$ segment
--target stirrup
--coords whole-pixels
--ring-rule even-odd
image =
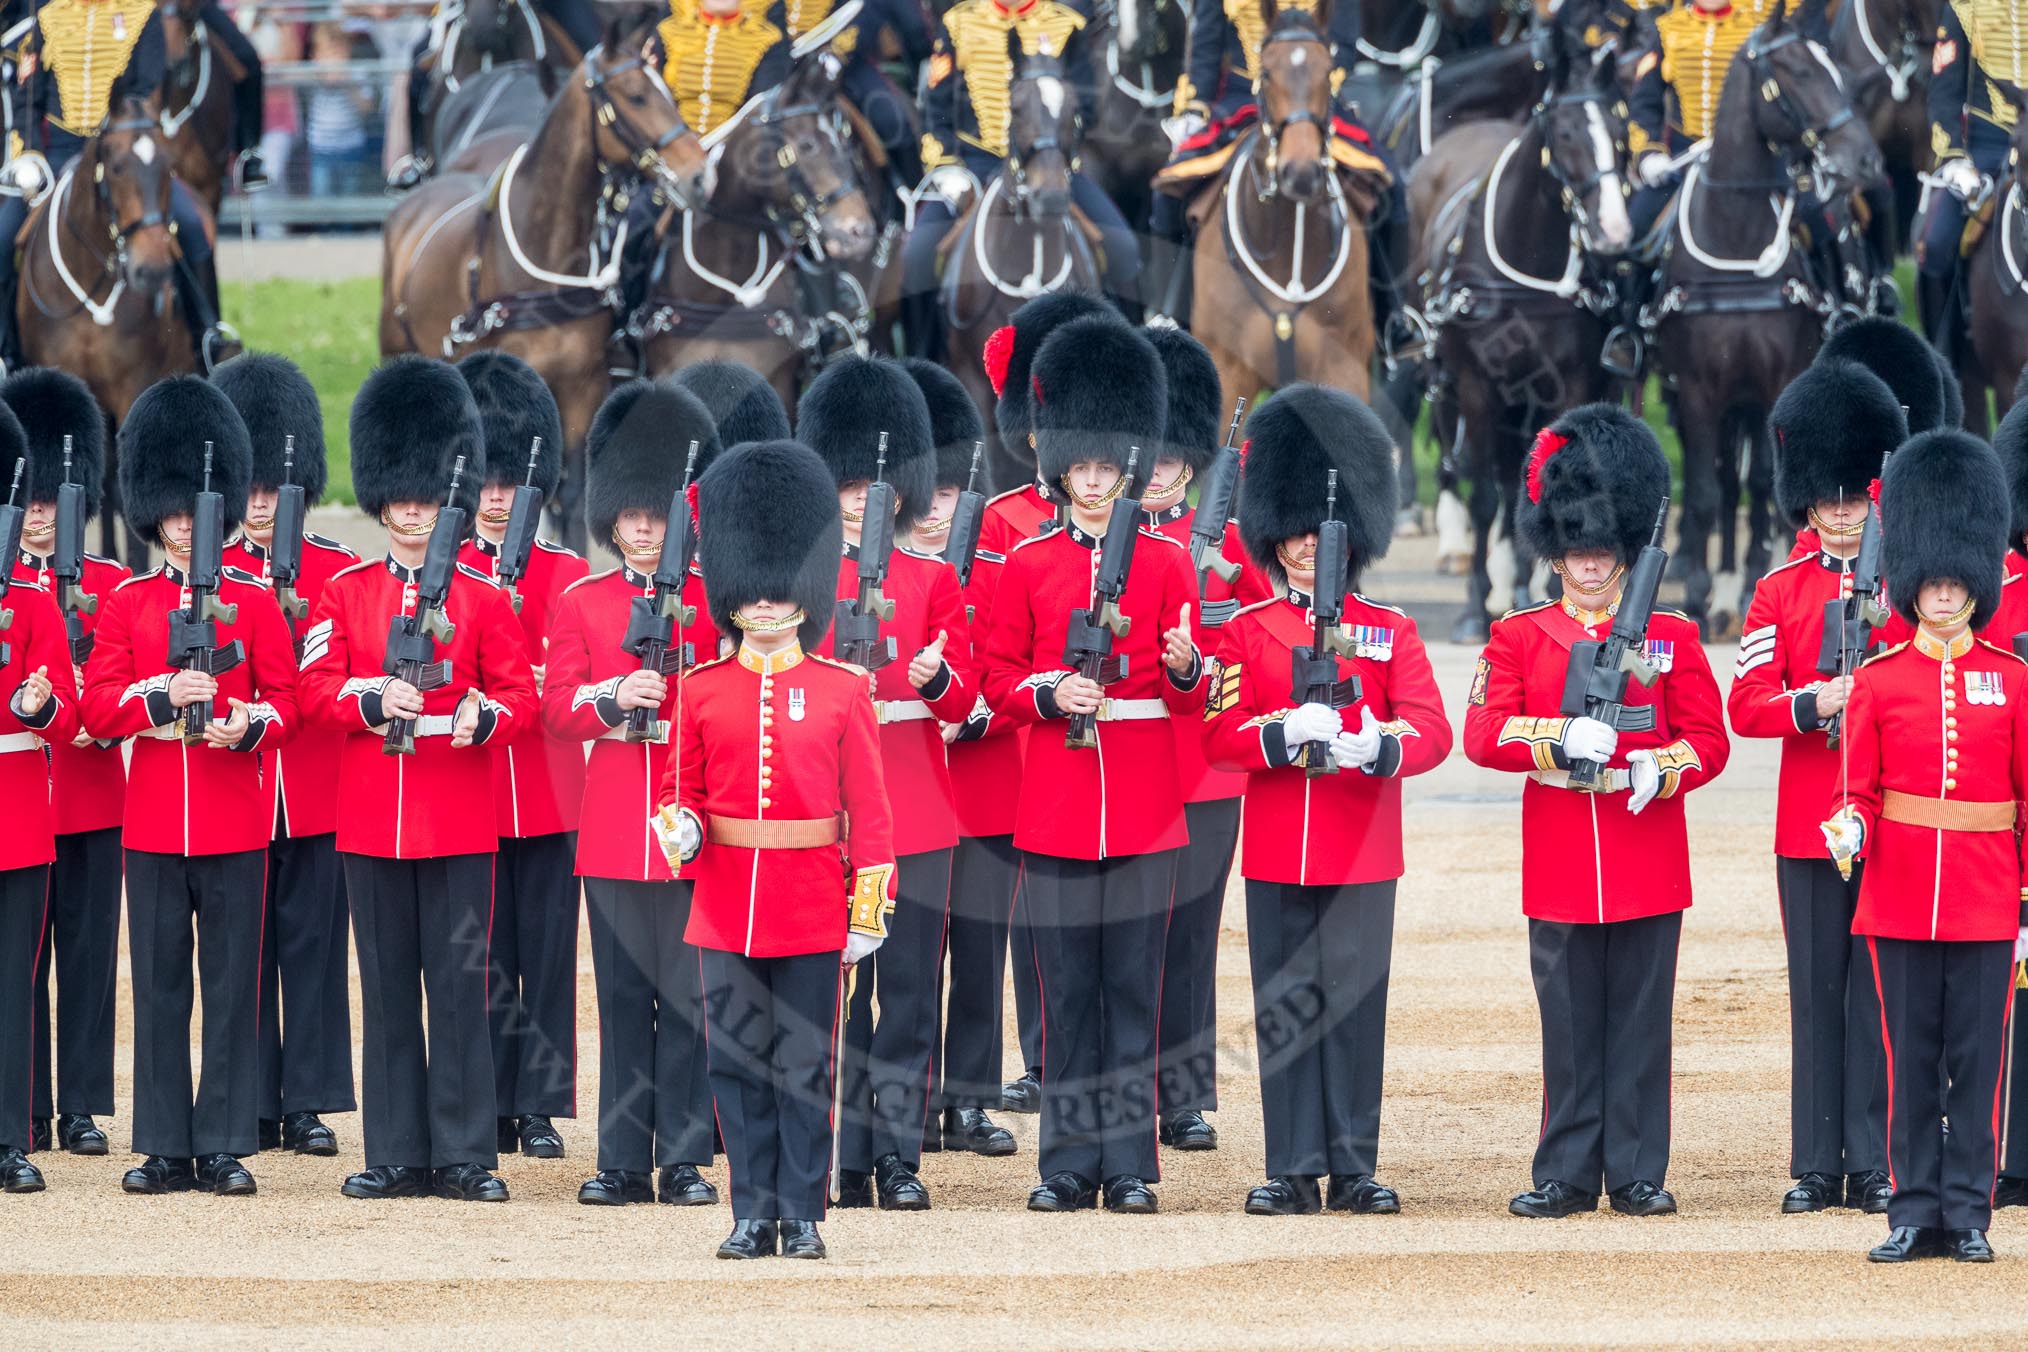
[[[1176,329],[1180,327],[1177,320],[1171,315],[1157,311],[1149,314],[1144,321],[1144,327],[1152,329]]]
[[[1414,307],[1403,304],[1386,319],[1381,338],[1382,358],[1387,375],[1393,376],[1404,362],[1424,362],[1431,356],[1434,346],[1434,334],[1426,318]]]
[[[1888,274],[1876,274],[1870,283],[1868,309],[1871,313],[1891,318],[1897,318],[1901,315],[1902,303],[1900,293],[1892,276]]]
[[[430,157],[425,153],[412,152],[399,158],[390,169],[385,180],[385,190],[391,194],[403,193],[420,185],[429,175],[433,167]]]
[[[258,148],[250,147],[238,154],[234,161],[234,173],[241,194],[252,194],[267,190],[273,184],[266,170],[264,160]]]
[[[200,359],[207,377],[213,373],[220,364],[241,354],[244,345],[235,328],[221,319],[207,326],[200,338]]]
[[[1610,329],[1602,345],[1600,363],[1607,373],[1621,379],[1632,380],[1639,378],[1645,360],[1645,343],[1638,331],[1623,323]]]

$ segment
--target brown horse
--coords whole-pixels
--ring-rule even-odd
[[[160,95],[162,132],[169,142],[174,173],[215,218],[229,178],[232,154],[233,86],[247,74],[227,47],[211,37],[193,0],[166,0],[155,9],[160,18],[167,68]]]
[[[551,509],[567,542],[581,544],[584,436],[610,384],[608,346],[620,310],[619,283],[626,199],[653,189],[679,200],[703,200],[712,180],[707,155],[657,73],[663,56],[650,27],[624,37],[613,27],[559,92],[535,134],[490,180],[455,174],[427,183],[398,202],[385,225],[381,352],[415,351],[454,358],[475,347],[497,347],[523,357],[545,378],[558,400],[566,436],[564,479]]]
[[[783,82],[755,99],[709,137],[718,172],[714,191],[692,210],[667,213],[648,297],[629,327],[643,345],[645,369],[655,375],[703,360],[728,359],[762,373],[793,408],[802,374],[839,350],[867,351],[873,306],[848,267],[869,256],[877,228],[860,180],[837,89],[842,62],[821,46],[798,56]]]
[[[1190,208],[1198,226],[1193,255],[1192,314],[1204,318],[1195,326],[1218,368],[1227,393],[1246,397],[1302,378],[1367,397],[1375,343],[1364,219],[1367,205],[1330,156],[1332,105],[1330,50],[1317,14],[1299,9],[1276,13],[1276,0],[1262,0],[1268,29],[1260,57],[1260,123],[1235,143],[1231,160]]]
[[[1990,221],[1961,270],[1957,284],[1965,288],[1968,327],[1966,342],[1959,344],[1958,372],[1963,386],[1966,427],[1984,436],[1989,425],[1986,396],[1990,390],[2002,416],[2011,407],[2021,373],[2028,364],[2028,118],[2019,115],[2028,96],[2008,85],[1997,86],[2015,102],[2017,114],[2010,157],[2011,172],[1996,184]]]
[[[26,363],[67,369],[87,383],[115,430],[141,392],[158,379],[196,369],[193,334],[176,300],[173,276],[179,254],[170,214],[172,172],[159,126],[147,103],[129,98],[96,137],[86,141],[22,232],[20,273],[15,298],[17,329]],[[103,549],[115,551],[117,502],[116,456],[109,454],[105,468],[107,510],[102,518]],[[129,539],[129,557],[145,558],[147,542]]]

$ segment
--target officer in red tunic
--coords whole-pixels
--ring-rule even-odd
[[[731,361],[711,360],[693,363],[678,370],[672,378],[673,383],[700,399],[712,413],[720,445],[727,447],[749,441],[787,440],[792,432],[781,396],[765,378],[752,368]],[[710,654],[703,654],[699,660],[709,660]]]
[[[1986,641],[2019,654],[2028,653],[2028,613],[2017,612],[2012,598],[2028,601],[2028,530],[2028,398],[2018,398],[1994,432],[1992,441],[2008,485],[2012,511],[2000,603],[1993,622],[1986,627]],[[2028,987],[2018,987],[2011,1021],[2013,1030],[2009,1058],[2008,1100],[2003,1121],[2008,1128],[1994,1196],[1995,1208],[2028,1205],[2028,1063],[2022,1019],[2028,1015]]]
[[[195,376],[177,376],[148,387],[129,412],[119,432],[120,498],[131,531],[167,550],[166,564],[115,587],[102,608],[83,687],[84,724],[96,738],[133,738],[123,839],[134,1005],[134,1150],[148,1158],[124,1176],[126,1192],[150,1194],[197,1189],[250,1196],[256,1183],[241,1160],[258,1150],[259,1085],[258,999],[269,822],[258,752],[286,743],[298,726],[296,653],[279,605],[256,576],[232,567],[221,570],[215,598],[225,612],[213,621],[217,646],[239,645],[244,659],[219,674],[185,669],[171,646],[172,615],[192,605],[193,531],[211,449],[210,490],[223,498],[223,533],[236,529],[243,517],[251,474],[251,445],[245,424],[225,393]],[[193,1099],[190,1060],[193,957],[202,989],[202,1070]],[[190,707],[208,707],[211,718],[192,739]]]
[[[337,1136],[318,1114],[355,1111],[349,989],[349,914],[335,841],[340,736],[326,727],[301,728],[287,746],[263,753],[263,770],[272,828],[268,847],[260,1009],[262,1145],[325,1158],[337,1154]],[[320,501],[328,478],[321,404],[307,378],[288,358],[248,353],[221,366],[212,379],[242,413],[253,448],[252,482],[242,534],[227,545],[226,561],[277,590],[272,571],[277,503],[285,483],[303,487],[306,506]],[[298,574],[291,587],[296,606],[284,606],[284,620],[298,640],[330,577],[360,561],[350,548],[305,531]]]
[[[425,691],[389,673],[384,659],[393,625],[414,612],[430,537],[460,456],[466,464],[458,505],[470,510],[485,472],[483,426],[469,389],[453,366],[417,355],[385,362],[362,386],[350,414],[353,486],[360,508],[388,529],[388,554],[339,573],[329,581],[302,642],[302,701],[312,720],[345,734],[339,767],[337,841],[353,916],[362,991],[364,1169],[343,1184],[344,1195],[363,1199],[433,1194],[457,1200],[505,1201],[507,1186],[490,1172],[497,1164],[492,1060],[487,1021],[488,940],[497,832],[489,742],[514,736],[539,716],[522,631],[505,590],[462,563],[453,568],[442,613],[455,629],[433,651],[451,666],[446,683]],[[414,753],[387,755],[386,734],[392,718],[414,719]]]
[[[573,868],[586,765],[582,744],[547,736],[537,720],[492,745],[500,846],[495,866],[489,1016],[495,1068],[498,1149],[543,1158],[561,1158],[565,1149],[551,1118],[576,1116],[576,989],[579,888]],[[547,501],[554,498],[561,474],[563,435],[557,404],[544,381],[521,359],[500,351],[481,351],[457,364],[475,398],[485,430],[486,468],[473,535],[461,554],[461,563],[496,581],[516,487],[529,480],[531,446],[540,437],[532,481]],[[520,623],[538,694],[544,689],[550,619],[563,589],[591,573],[588,561],[566,548],[537,538],[516,587]]]
[[[735,1226],[718,1250],[720,1258],[825,1257],[817,1223],[825,1214],[827,1168],[832,1160],[833,1044],[843,996],[843,970],[877,951],[896,892],[891,811],[879,767],[878,725],[864,674],[808,652],[830,627],[841,536],[832,475],[815,453],[795,442],[763,442],[727,449],[699,481],[700,560],[714,625],[742,636],[737,652],[688,672],[676,714],[679,751],[669,759],[657,797],[656,829],[672,864],[696,885],[685,937],[701,954],[709,1074],[730,1168]]]
[[[931,1199],[918,1174],[926,1125],[953,849],[959,837],[940,722],[962,722],[976,698],[963,596],[951,564],[901,545],[892,548],[883,592],[893,611],[878,627],[898,658],[874,670],[874,699],[887,797],[909,809],[894,822],[898,896],[887,942],[876,959],[860,971],[847,1024],[840,1131],[843,1178],[838,1205],[927,1210]],[[843,521],[843,549],[835,590],[841,609],[859,596],[860,546],[869,483],[882,473],[895,490],[896,535],[905,543],[910,523],[927,510],[935,489],[935,445],[926,401],[914,380],[894,361],[846,356],[825,367],[798,404],[797,438],[820,455],[831,471]],[[836,628],[816,649],[834,657]],[[876,459],[883,433],[887,440],[884,472]]]
[[[41,1144],[53,1139],[57,1147],[82,1156],[108,1154],[108,1139],[93,1117],[114,1111],[114,1027],[122,880],[120,825],[124,809],[126,773],[119,742],[98,742],[78,728],[72,738],[47,745],[56,854],[50,870],[50,911],[36,968],[33,1137]],[[102,493],[105,421],[94,397],[78,378],[55,368],[29,368],[0,384],[0,399],[16,414],[27,437],[30,455],[23,490],[27,500],[20,556],[13,565],[15,579],[34,583],[54,599],[60,584],[52,572],[66,436],[71,444],[70,482],[81,487],[84,522],[96,518]],[[131,573],[122,564],[86,553],[79,587],[85,596],[65,619],[74,691],[91,648],[105,597]],[[55,1058],[51,1057],[50,983],[53,970],[56,982]],[[51,1095],[51,1065],[56,1069],[57,1093]],[[79,637],[70,643],[68,631],[73,622]]]
[[[1206,668],[1188,628],[1198,586],[1185,549],[1167,537],[1140,527],[1118,607],[1129,623],[1112,648],[1126,670],[1105,686],[1076,670],[1065,656],[1073,611],[1090,609],[1112,502],[1138,489],[1125,472],[1133,448],[1157,443],[1166,417],[1166,377],[1148,339],[1115,320],[1094,315],[1065,325],[1046,341],[1034,364],[1038,461],[1044,481],[1069,504],[1065,527],[1016,546],[1001,580],[983,674],[984,693],[996,716],[1030,726],[1016,828],[1044,1005],[1040,1185],[1029,1194],[1030,1209],[1059,1212],[1095,1205],[1101,1185],[1108,1210],[1143,1214],[1156,1210],[1156,1053],[1161,963],[1178,853],[1188,839],[1169,717],[1202,715]],[[1067,746],[1065,719],[1093,714],[1097,747]]]
[[[1955,430],[1919,435],[1893,454],[1882,476],[1881,505],[1889,594],[1916,637],[1870,660],[1860,670],[1844,715],[1847,763],[1824,834],[1834,860],[1867,859],[1853,930],[1865,938],[1881,1007],[1888,1068],[1887,1138],[1894,1190],[1886,1212],[1891,1234],[1868,1254],[1877,1263],[1949,1255],[1962,1262],[1991,1262],[1988,1230],[1996,1175],[2002,1082],[2015,962],[2028,950],[2028,868],[2017,831],[2020,804],[2028,798],[2028,662],[1974,636],[1998,601],[2009,520],[2008,492],[1997,458],[1986,444]]]
[[[0,1192],[37,1193],[46,1187],[42,1173],[30,1162],[33,1102],[32,1069],[37,1050],[33,1010],[24,996],[34,983],[51,903],[50,864],[57,857],[45,744],[66,745],[79,729],[79,707],[63,623],[50,594],[34,581],[13,578],[0,603],[0,790],[9,805],[9,829],[0,835],[0,983],[16,995],[0,1013],[0,1115]],[[28,455],[28,440],[14,414],[0,408],[0,470],[11,483],[15,466]]]
[[[1012,836],[1022,743],[1005,720],[993,720],[982,699],[976,699],[965,719],[939,723],[947,752],[958,839],[953,855],[946,950],[951,972],[944,1028],[933,1063],[932,1108],[943,1113],[925,1135],[925,1149],[963,1150],[990,1156],[1010,1155],[1018,1149],[1014,1136],[987,1116],[1002,1097],[1002,1005],[1009,923],[1019,872]],[[902,363],[925,397],[935,448],[935,491],[911,528],[914,549],[921,554],[947,558],[960,493],[973,486],[973,453],[985,434],[982,420],[969,392],[950,371],[918,357]],[[966,652],[974,670],[982,657],[992,598],[1005,557],[978,547],[964,598],[968,618]]]
[[[698,1173],[713,1154],[712,1104],[705,1062],[698,952],[684,940],[693,884],[673,880],[648,821],[666,764],[681,677],[674,664],[651,663],[625,646],[633,617],[652,606],[672,500],[683,484],[688,447],[695,440],[700,467],[718,454],[718,442],[709,410],[690,394],[669,384],[640,380],[621,387],[602,404],[588,439],[587,502],[591,533],[621,554],[622,566],[571,584],[558,600],[550,630],[542,718],[551,736],[590,745],[574,867],[585,888],[599,1015],[599,1171],[579,1189],[578,1200],[590,1206],[657,1201],[673,1205],[710,1205],[718,1191]],[[717,642],[695,574],[686,576],[680,592],[696,609],[676,637],[675,662],[714,658]],[[634,710],[648,711],[645,737],[629,733]]]
[[[1349,584],[1392,543],[1395,486],[1392,442],[1372,411],[1342,392],[1300,383],[1283,389],[1251,418],[1239,526],[1249,552],[1282,593],[1275,599],[1244,608],[1225,626],[1205,718],[1207,753],[1215,766],[1246,773],[1244,874],[1269,1181],[1248,1193],[1245,1210],[1260,1215],[1314,1214],[1323,1208],[1379,1215],[1399,1211],[1398,1195],[1375,1179],[1396,887],[1403,870],[1401,779],[1437,767],[1449,752],[1453,736],[1416,625],[1404,613],[1352,592],[1342,598],[1341,632],[1354,640],[1349,654],[1335,657],[1337,676],[1359,682],[1355,703],[1298,702],[1293,685],[1294,649],[1314,646],[1313,601],[1321,523],[1330,518],[1347,523]],[[1336,770],[1314,774],[1298,762],[1311,741]],[[1335,505],[1328,494],[1331,470],[1338,472]]]
[[[1884,1212],[1891,1189],[1886,1170],[1886,1081],[1877,1007],[1864,948],[1850,933],[1861,880],[1857,867],[1848,882],[1824,855],[1820,824],[1841,763],[1833,738],[1854,674],[1820,671],[1827,606],[1850,598],[1853,566],[1883,458],[1905,439],[1905,419],[1895,394],[1865,367],[1840,358],[1821,358],[1784,389],[1770,419],[1778,450],[1776,491],[1790,524],[1815,530],[1818,549],[1778,567],[1759,582],[1749,607],[1727,707],[1736,736],[1780,738],[1782,754],[1775,829],[1777,887],[1788,958],[1792,1062],[1790,1187],[1781,1205],[1784,1213],[1812,1212],[1839,1205]]]
[[[1550,560],[1563,583],[1564,598],[1511,613],[1496,623],[1475,673],[1464,730],[1466,754],[1479,765],[1528,775],[1522,798],[1523,898],[1543,1032],[1544,1112],[1531,1189],[1512,1199],[1517,1216],[1558,1217],[1597,1208],[1601,1176],[1614,1209],[1635,1216],[1673,1213],[1676,1199],[1664,1189],[1670,1134],[1671,1016],[1682,912],[1692,901],[1683,796],[1721,773],[1729,753],[1720,699],[1692,619],[1657,609],[1646,628],[1645,657],[1658,673],[1651,688],[1629,682],[1628,706],[1655,708],[1653,730],[1621,732],[1597,719],[1562,712],[1571,644],[1608,635],[1620,597],[1621,576],[1646,543],[1669,484],[1669,469],[1651,432],[1617,406],[1588,405],[1567,413],[1537,438],[1519,528],[1534,555]],[[1608,767],[1596,792],[1570,788],[1570,765],[1580,758]]]

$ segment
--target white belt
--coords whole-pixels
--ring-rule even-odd
[[[901,722],[931,720],[934,716],[927,703],[921,700],[875,700],[875,706],[878,723],[882,725]]]
[[[41,750],[44,744],[41,738],[30,732],[20,732],[11,734],[0,735],[0,754],[7,754]]]
[[[453,734],[456,720],[454,715],[441,715],[439,716],[423,716],[414,720],[414,736],[418,738],[447,737]],[[376,734],[385,735],[392,723],[384,723],[371,729]]]
[[[1606,769],[1601,772],[1596,784],[1595,792],[1615,793],[1628,791],[1631,787],[1628,771],[1623,769]],[[1571,789],[1569,770],[1532,770],[1528,776],[1538,783],[1554,788]]]
[[[1168,707],[1162,699],[1102,699],[1096,715],[1097,721],[1103,722],[1166,719],[1169,715]]]

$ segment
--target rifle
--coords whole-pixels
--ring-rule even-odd
[[[236,623],[237,605],[219,601],[217,594],[221,579],[223,536],[223,496],[209,489],[213,462],[213,442],[205,442],[203,490],[197,495],[186,584],[190,600],[186,608],[169,613],[168,662],[184,671],[201,672],[217,677],[245,662],[244,646],[236,639],[223,646],[218,645],[215,623]],[[200,700],[185,706],[181,712],[181,739],[186,746],[200,745],[213,716],[213,700]]]
[[[1337,469],[1328,470],[1326,519],[1320,524],[1314,560],[1315,578],[1312,591],[1313,643],[1292,649],[1292,703],[1319,703],[1335,709],[1348,707],[1362,697],[1362,683],[1357,673],[1338,677],[1338,657],[1352,658],[1356,646],[1341,624],[1349,577],[1349,527],[1336,516]],[[1339,773],[1328,743],[1310,742],[1303,745],[1297,758],[1308,778]]]
[[[456,628],[443,611],[465,529],[466,510],[455,505],[466,461],[464,456],[457,456],[447,499],[433,526],[424,563],[416,586],[417,598],[415,614],[391,619],[383,670],[423,693],[446,687],[453,677],[450,659],[436,660],[436,644],[451,642]],[[411,719],[391,718],[384,737],[383,755],[412,755],[415,751],[415,722]]]
[[[25,521],[25,511],[16,501],[26,464],[25,457],[16,459],[6,505],[0,508],[0,551],[0,594],[0,633],[11,628],[15,612],[3,604],[12,585],[14,563],[19,554],[21,537]],[[11,646],[0,641],[0,667],[6,666],[11,659]]]
[[[85,632],[80,614],[96,614],[99,600],[82,589],[84,549],[84,487],[72,481],[73,435],[64,434],[64,479],[58,493],[54,552],[50,569],[56,580],[56,599],[64,620],[72,663],[81,666],[90,656],[95,645],[94,636]]]
[[[1816,668],[1824,675],[1850,675],[1865,658],[1875,630],[1887,623],[1888,611],[1881,599],[1882,534],[1878,509],[1869,507],[1856,556],[1851,564],[1849,595],[1825,602],[1823,635]],[[1828,746],[1840,745],[1843,711],[1832,717],[1826,726]]]
[[[682,604],[681,595],[697,545],[687,496],[699,451],[699,441],[692,439],[681,486],[676,491],[669,506],[668,532],[652,581],[652,594],[631,599],[628,627],[621,647],[641,660],[640,669],[666,675],[680,671],[692,661],[691,644],[676,642],[677,625],[687,626],[695,619],[695,607]],[[652,708],[642,707],[627,711],[624,740],[635,743],[667,740],[668,726]]]
[[[306,504],[304,489],[293,482],[294,434],[285,436],[284,459],[284,483],[278,491],[272,529],[268,564],[275,596],[292,629],[307,613],[307,601],[295,592],[301,575]]]
[[[883,477],[888,433],[880,433],[876,479],[868,486],[861,523],[861,539],[857,561],[857,587],[855,596],[837,602],[834,612],[834,651],[838,660],[875,672],[896,660],[896,646],[893,636],[881,637],[880,622],[893,619],[895,606],[881,591],[891,562],[896,491]]]
[[[1129,673],[1126,654],[1113,655],[1115,640],[1128,636],[1131,620],[1118,609],[1128,579],[1143,508],[1141,500],[1133,494],[1133,481],[1140,448],[1131,447],[1120,494],[1114,501],[1100,550],[1101,556],[1093,584],[1093,605],[1071,611],[1063,659],[1076,673],[1103,686],[1124,678]],[[1073,714],[1064,744],[1071,749],[1097,749],[1096,712]]]
[[[1241,454],[1238,442],[1239,430],[1248,401],[1241,397],[1237,402],[1225,445],[1212,460],[1200,484],[1198,501],[1191,528],[1189,547],[1193,565],[1200,575],[1200,587],[1207,570],[1229,585],[1239,576],[1239,567],[1223,556],[1222,547],[1241,471]]]
[[[952,522],[945,549],[945,558],[955,568],[961,587],[968,586],[975,566],[986,503],[985,496],[975,490],[976,477],[982,454],[983,442],[975,440],[966,487],[960,494],[953,511]]]
[[[1650,688],[1660,672],[1645,658],[1645,638],[1668,555],[1660,542],[1669,505],[1664,497],[1648,545],[1644,547],[1630,571],[1607,639],[1577,641],[1571,645],[1560,712],[1567,716],[1586,716],[1602,722],[1620,732],[1653,730],[1656,716],[1653,706],[1628,707],[1626,697],[1629,677]],[[1598,791],[1605,767],[1598,761],[1581,758],[1571,761],[1568,786],[1581,791]]]
[[[543,493],[533,484],[543,440],[537,435],[532,442],[524,483],[516,488],[496,567],[496,579],[506,588],[515,614],[522,612],[523,600],[516,587],[527,573],[540,521]]]

